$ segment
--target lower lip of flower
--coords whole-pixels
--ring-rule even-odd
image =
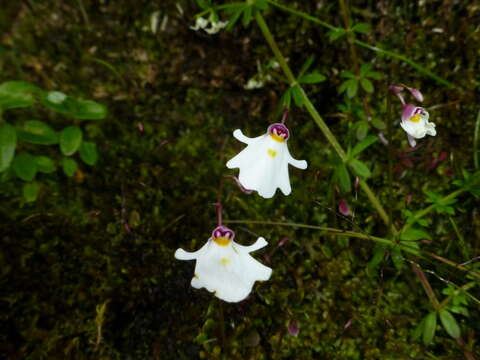
[[[278,135],[271,133],[269,134],[272,138],[273,139],[278,142],[284,142],[285,140],[284,138]]]
[[[222,246],[226,246],[230,243],[230,239],[226,237],[216,237],[212,239],[219,245]]]

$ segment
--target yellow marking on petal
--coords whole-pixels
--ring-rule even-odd
[[[221,257],[220,262],[222,265],[228,265],[226,264],[230,263],[230,260],[227,258],[222,258]]]
[[[421,118],[420,114],[417,114],[411,117],[410,118],[409,120],[413,122],[418,123],[421,119]]]
[[[197,279],[200,277],[196,274],[194,274],[193,278]]]
[[[226,246],[230,243],[230,239],[226,237],[216,237],[212,239],[219,245],[222,246]]]
[[[268,149],[267,152],[267,154],[271,156],[273,158],[277,155],[277,151],[276,151],[272,149]]]
[[[282,143],[280,142],[284,142],[285,139],[282,137],[278,135],[272,133],[268,134],[276,141]]]

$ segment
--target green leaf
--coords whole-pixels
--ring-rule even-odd
[[[381,80],[383,77],[383,75],[378,72],[372,71],[371,71],[367,73],[366,76],[372,79],[377,80]]]
[[[290,109],[291,101],[291,88],[289,88],[283,95],[281,100],[285,107],[289,109]]]
[[[250,23],[252,19],[252,6],[247,6],[244,11],[243,13],[243,17],[242,22],[244,27],[247,27]]]
[[[355,173],[357,175],[363,177],[370,177],[371,175],[371,173],[367,166],[362,162],[356,159],[351,159],[349,162],[349,164]]]
[[[30,121],[26,121],[21,128],[18,129],[18,137],[22,140],[33,144],[48,145],[58,144],[58,136],[55,130],[53,129],[47,124],[43,122],[35,120]]]
[[[353,26],[351,30],[358,33],[367,34],[371,31],[371,28],[369,24],[367,23],[358,23]]]
[[[314,55],[310,55],[304,63],[301,68],[299,72],[298,77],[302,77],[302,76],[310,67],[314,61],[315,60],[315,56]]]
[[[97,120],[105,118],[107,114],[107,108],[103,105],[91,100],[77,99],[74,98],[57,91],[53,91],[42,95],[40,99],[43,105],[49,109],[62,114],[71,116],[77,119],[84,120]]]
[[[456,339],[458,339],[459,338],[461,334],[459,326],[456,320],[452,314],[447,310],[445,309],[441,309],[439,313],[440,319],[443,326],[449,335]]]
[[[14,171],[17,176],[21,179],[27,181],[32,181],[35,177],[37,170],[36,158],[32,155],[27,153],[19,153],[14,159],[12,165]]]
[[[31,182],[29,183],[24,184],[23,189],[23,195],[26,202],[32,202],[36,200],[38,195],[39,189],[39,184],[35,182]]]
[[[0,172],[5,171],[10,165],[13,159],[15,151],[17,138],[16,131],[14,127],[8,123],[0,124]]]
[[[305,75],[301,76],[298,80],[299,83],[306,83],[310,84],[313,83],[317,83],[325,81],[326,77],[323,75],[319,73],[312,73]]]
[[[78,165],[76,161],[74,159],[65,157],[65,158],[62,159],[61,162],[62,167],[65,174],[66,175],[70,177],[74,175],[78,167]]]
[[[406,230],[407,231],[401,233],[400,238],[401,240],[408,241],[416,241],[422,239],[430,239],[431,241],[431,236],[423,230],[422,229],[414,228],[410,228]]]
[[[370,261],[368,262],[367,267],[367,272],[368,272],[370,276],[374,274],[375,273],[378,266],[385,258],[386,246],[377,244],[374,249],[373,251],[373,255]]]
[[[398,247],[396,247],[392,249],[391,254],[391,258],[394,265],[397,270],[397,271],[401,271],[404,265],[405,261],[401,251]]]
[[[41,89],[29,83],[21,81],[8,81],[0,84],[0,109],[6,110],[7,109],[28,107],[33,105],[35,100],[34,95],[40,93]]]
[[[56,169],[54,160],[49,157],[45,156],[36,156],[35,159],[37,167],[37,170],[40,172],[47,173],[51,173],[55,171]]]
[[[355,79],[356,77],[356,75],[349,71],[343,71],[340,73],[340,77],[345,78]]]
[[[352,157],[354,157],[363,151],[371,145],[378,141],[378,137],[377,136],[369,135],[360,142],[356,144],[351,153]]]
[[[347,95],[349,98],[353,98],[357,93],[358,89],[358,83],[357,79],[349,79],[351,80],[347,80],[348,85],[347,86]]]
[[[418,325],[414,330],[412,333],[412,336],[413,340],[418,340],[422,336],[424,329],[425,322],[425,318],[423,319],[422,319]]]
[[[77,119],[84,120],[97,120],[104,119],[107,115],[107,110],[106,106],[91,100],[84,100],[78,99],[80,100],[76,100],[76,107],[75,111],[72,115]]]
[[[294,85],[291,89],[292,95],[296,105],[299,107],[302,107],[303,103],[303,99],[300,86],[298,85]]]
[[[368,63],[363,63],[365,64],[361,64],[360,71],[360,76],[363,77],[365,76],[371,71],[372,65]]]
[[[196,0],[198,6],[203,9],[205,10],[210,8],[211,6],[210,2],[205,0]]]
[[[97,161],[98,157],[98,155],[96,145],[95,143],[89,142],[83,142],[81,146],[80,145],[80,150],[79,152],[81,160],[88,165],[94,166]]]
[[[374,87],[371,81],[366,78],[362,78],[361,80],[360,78],[360,83],[362,87],[366,92],[371,93],[374,91]]]
[[[64,155],[69,156],[74,154],[79,148],[81,144],[82,140],[82,132],[80,128],[76,126],[69,126],[62,130],[59,141],[61,150]]]
[[[242,6],[240,6],[230,9],[232,10],[227,12],[231,12],[231,15],[229,19],[228,18],[228,23],[226,29],[226,31],[231,31],[236,23],[239,19],[244,9],[243,3]]]
[[[335,41],[344,36],[348,33],[345,29],[337,28],[328,32],[327,35],[329,37],[329,41],[331,42]]]
[[[347,168],[344,163],[340,163],[336,168],[335,171],[335,177],[338,179],[342,192],[347,193],[351,191],[351,182],[350,175]]]
[[[356,136],[358,140],[362,140],[367,136],[370,126],[368,122],[369,121],[361,121],[357,123],[357,125]]]
[[[386,128],[386,124],[382,121],[376,118],[373,118],[371,122],[374,127],[380,130],[385,130]]]
[[[254,6],[255,4],[255,7],[261,10],[266,10],[268,8],[268,4],[267,0],[256,0]]]
[[[427,315],[424,319],[423,334],[423,341],[425,345],[427,345],[431,343],[435,335],[437,320],[437,316],[436,312],[431,312],[431,313]]]

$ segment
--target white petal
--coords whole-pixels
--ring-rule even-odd
[[[263,265],[250,256],[247,251],[239,251],[243,247],[233,242],[226,246],[220,246],[212,242],[205,252],[197,258],[195,270],[195,275],[191,283],[193,287],[198,288],[204,287],[222,300],[229,302],[237,302],[247,298],[256,280],[266,280],[270,277],[271,269]],[[252,247],[263,246],[266,241],[260,237]]]
[[[241,245],[235,242],[233,243],[233,247],[241,252],[245,252],[249,253],[260,249],[268,245],[268,243],[263,237],[259,237],[253,245],[247,246]]]
[[[423,123],[415,123],[410,121],[400,122],[401,127],[410,135],[415,138],[421,138],[425,137],[426,133],[426,131],[425,127]]]
[[[281,167],[278,172],[277,181],[278,186],[284,195],[287,196],[291,193],[291,186],[289,176],[288,167],[288,163],[284,163]]]
[[[266,135],[262,135],[254,138],[250,138],[244,135],[242,131],[239,129],[237,129],[233,132],[233,136],[238,140],[246,144],[250,144],[261,138],[265,136]]]
[[[179,260],[193,260],[198,258],[207,248],[209,244],[208,240],[200,249],[194,252],[188,252],[184,250],[181,248],[177,249],[174,255],[175,258]]]
[[[306,169],[308,165],[306,161],[304,160],[298,160],[293,158],[287,148],[288,160],[288,162],[293,166],[300,169]]]
[[[435,128],[435,124],[430,122],[427,122],[426,125],[426,130],[427,134],[432,136],[436,136],[437,133]]]

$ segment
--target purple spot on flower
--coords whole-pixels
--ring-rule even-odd
[[[230,229],[222,225],[217,227],[213,230],[212,235],[213,238],[217,238],[224,237],[229,239],[233,239],[235,235],[233,231]]]
[[[285,140],[288,140],[289,136],[289,132],[288,128],[284,125],[280,123],[274,123],[269,126],[266,133],[276,135],[281,137]]]

